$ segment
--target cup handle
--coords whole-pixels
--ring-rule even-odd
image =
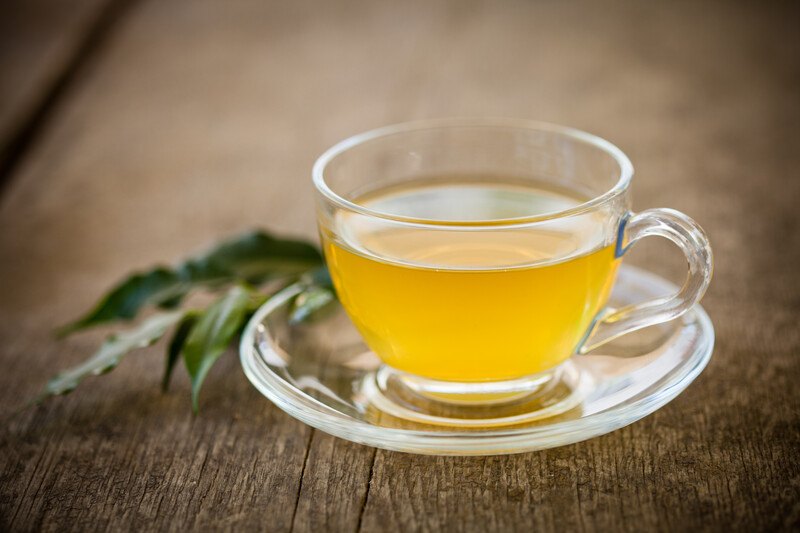
[[[713,256],[706,234],[696,222],[686,215],[673,209],[660,208],[646,210],[636,214],[628,214],[620,223],[617,244],[616,257],[621,258],[633,244],[642,238],[653,235],[667,238],[677,245],[685,254],[688,262],[688,275],[681,289],[674,295],[616,309],[608,308],[599,312],[576,353],[585,354],[606,343],[630,332],[652,325],[665,322],[681,316],[702,298],[711,280],[713,269]]]

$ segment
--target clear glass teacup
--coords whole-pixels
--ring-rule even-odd
[[[712,253],[703,230],[686,215],[666,208],[633,213],[630,207],[631,162],[617,147],[602,139],[574,129],[530,121],[501,119],[446,119],[389,126],[349,138],[326,151],[314,165],[313,178],[318,194],[318,220],[327,263],[340,301],[366,342],[383,363],[373,386],[386,400],[392,383],[406,390],[392,399],[419,412],[431,409],[430,402],[481,408],[542,395],[542,400],[527,407],[535,411],[562,402],[565,409],[574,404],[574,386],[554,399],[552,392],[565,362],[626,333],[678,317],[700,300],[712,276]],[[689,274],[681,290],[673,296],[615,310],[605,306],[622,258],[633,243],[647,235],[665,236],[679,246],[688,258]]]

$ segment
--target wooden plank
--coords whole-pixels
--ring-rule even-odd
[[[7,159],[15,156],[14,151],[21,149],[26,140],[19,137],[33,134],[25,130],[39,119],[40,110],[45,106],[54,104],[56,93],[64,90],[71,73],[92,50],[86,40],[101,29],[96,27],[106,23],[112,4],[109,0],[82,0],[71,2],[63,2],[51,0],[32,0],[28,1],[12,0],[3,3],[0,19],[0,114],[0,169],[6,171]]]
[[[800,260],[796,127],[800,114],[797,95],[800,58],[792,24],[797,8],[716,3],[661,6],[637,3],[343,2],[145,2],[130,13],[93,67],[51,118],[47,130],[17,172],[0,206],[0,240],[0,356],[4,365],[0,393],[0,524],[6,529],[183,529],[486,530],[790,529],[798,522],[800,409],[797,317],[800,286],[791,267]],[[376,451],[314,432],[283,414],[249,387],[232,353],[209,377],[198,418],[189,414],[187,379],[181,377],[170,394],[158,393],[162,347],[152,348],[65,398],[12,417],[13,406],[34,393],[49,373],[81,359],[99,340],[102,332],[85,334],[58,345],[47,332],[85,309],[101,291],[129,269],[180,258],[220,237],[255,225],[312,237],[314,226],[309,169],[317,153],[345,135],[394,121],[445,115],[499,115],[537,118],[577,126],[609,138],[630,154],[637,168],[636,208],[664,205],[690,212],[710,233],[717,256],[716,279],[704,302],[717,326],[718,346],[710,367],[688,391],[657,414],[611,435],[560,449],[511,457],[437,458]],[[670,248],[644,244],[633,259],[661,273],[677,277],[684,268]]]

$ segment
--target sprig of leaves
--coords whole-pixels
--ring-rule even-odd
[[[82,318],[60,329],[57,333],[61,336],[104,323],[133,320],[142,311],[148,308],[163,309],[131,329],[110,335],[96,353],[83,363],[56,376],[46,384],[36,401],[41,401],[49,397],[70,392],[87,376],[101,374],[112,370],[128,352],[154,344],[173,327],[173,332],[167,348],[162,388],[166,392],[175,366],[181,358],[192,382],[192,404],[194,411],[198,410],[200,389],[210,369],[241,333],[249,318],[270,295],[259,290],[267,281],[282,280],[282,286],[293,282],[301,284],[302,290],[293,302],[289,320],[300,322],[312,319],[335,301],[335,294],[319,249],[312,244],[301,240],[277,238],[261,231],[255,231],[223,242],[205,253],[187,260],[173,268],[161,266],[130,276],[115,286]],[[195,290],[219,292],[219,296],[205,309],[177,309],[187,294]]]
[[[149,306],[156,306],[169,309],[177,307],[189,292],[198,288],[215,288],[241,282],[257,285],[274,278],[299,275],[322,264],[322,256],[317,247],[310,243],[298,240],[276,238],[261,231],[253,231],[236,238],[225,241],[202,255],[192,258],[173,268],[159,266],[146,272],[134,274],[119,283],[88,313],[78,320],[61,328],[57,334],[63,336],[85,328],[116,320],[129,320],[135,318],[139,311]]]

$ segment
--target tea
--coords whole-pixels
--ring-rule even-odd
[[[542,372],[569,358],[597,312],[605,305],[618,267],[613,247],[600,236],[587,240],[587,231],[598,233],[584,221],[547,231],[524,225],[509,226],[506,220],[525,215],[560,211],[583,203],[583,198],[527,184],[453,179],[425,181],[404,186],[373,191],[356,199],[357,203],[376,211],[416,219],[457,220],[466,225],[492,219],[497,223],[480,222],[480,230],[445,231],[440,227],[409,223],[408,228],[368,221],[361,215],[347,214],[336,219],[338,238],[322,231],[326,258],[342,304],[372,350],[393,368],[432,379],[452,381],[493,381],[517,378]]]

